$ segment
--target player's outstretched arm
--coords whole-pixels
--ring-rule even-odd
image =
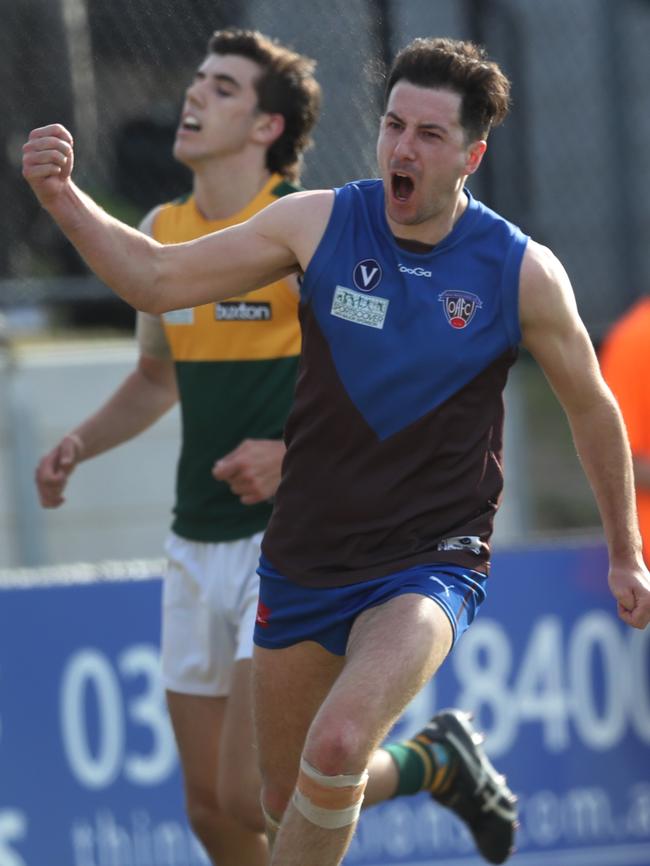
[[[524,344],[540,364],[566,413],[580,459],[597,501],[609,550],[610,564],[609,585],[617,601],[619,615],[627,624],[643,629],[650,621],[650,576],[643,563],[641,540],[636,512],[632,460],[625,427],[617,404],[602,377],[594,349],[578,313],[571,285],[562,265],[550,251],[531,241],[524,256],[520,285],[520,317]]]
[[[65,502],[64,494],[69,478],[79,463],[113,448],[134,437],[149,427],[177,402],[178,396],[174,366],[160,318],[139,313],[137,331],[140,354],[136,367],[118,386],[114,392],[98,410],[90,415],[71,432],[65,435],[55,447],[41,458],[35,470],[35,483],[41,505],[46,508],[57,508]],[[141,231],[150,234],[158,209],[156,208],[145,217],[140,226]]]
[[[144,311],[158,313],[173,309],[198,305],[253,290],[304,268],[324,229],[331,207],[332,193],[300,193],[280,199],[246,223],[182,244],[163,245],[111,217],[73,183],[71,177],[74,156],[72,136],[62,125],[55,124],[32,131],[23,149],[23,174],[38,199],[98,277],[132,306]]]

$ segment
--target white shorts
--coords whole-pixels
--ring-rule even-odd
[[[168,565],[163,587],[161,652],[163,686],[168,690],[192,695],[225,696],[229,693],[232,668],[235,661],[252,657],[254,627],[258,601],[259,579],[257,573],[262,533],[232,542],[210,543],[190,541],[171,533],[166,542]]]

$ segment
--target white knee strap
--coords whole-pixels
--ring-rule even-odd
[[[337,829],[355,823],[360,813],[368,778],[367,769],[357,775],[346,775],[328,776],[321,773],[302,758],[297,785],[293,797],[294,806],[309,822],[326,829]]]

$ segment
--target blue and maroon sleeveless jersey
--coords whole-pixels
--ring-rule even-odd
[[[450,233],[427,252],[410,252],[394,238],[386,221],[382,180],[364,180],[337,189],[330,221],[303,278],[300,309],[303,345],[293,409],[286,426],[287,452],[273,514],[263,544],[263,555],[275,569],[297,583],[316,586],[343,585],[382,576],[419,563],[449,562],[484,571],[488,569],[490,533],[502,488],[503,389],[520,340],[518,309],[519,272],[527,238],[519,229],[468,195],[469,205]]]

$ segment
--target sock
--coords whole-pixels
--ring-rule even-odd
[[[446,747],[440,743],[432,742],[425,737],[415,737],[414,739],[388,745],[383,747],[391,756],[398,770],[398,778],[397,787],[393,797],[415,794],[426,789],[434,794],[441,793],[445,790],[455,773],[455,762]]]

